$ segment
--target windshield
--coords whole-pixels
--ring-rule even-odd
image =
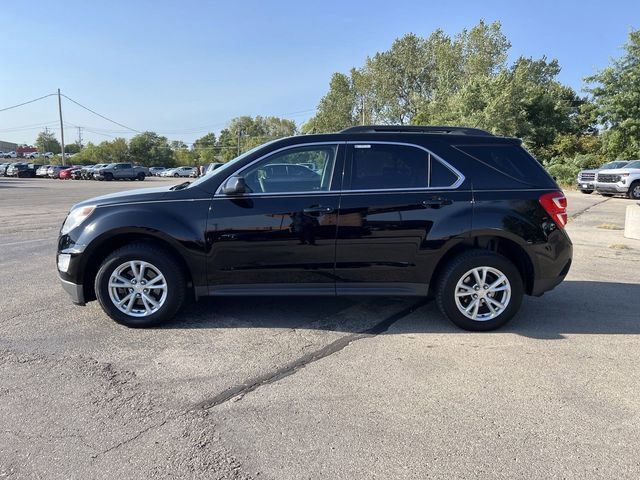
[[[600,168],[604,170],[609,169],[623,168],[622,167],[624,166],[629,162],[625,161],[614,161],[605,164]]]
[[[255,147],[215,169],[208,172],[203,176],[192,182],[189,186],[194,186],[199,185],[215,176],[221,175],[222,176],[226,176],[230,170],[233,170],[234,165],[259,149],[278,140],[280,140],[276,139],[265,143]]]

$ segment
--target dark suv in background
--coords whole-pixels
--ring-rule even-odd
[[[63,225],[58,242],[57,265],[62,286],[79,305],[97,298],[105,312],[116,321],[132,327],[152,326],[170,319],[178,312],[187,294],[196,296],[249,295],[434,295],[442,312],[458,326],[472,330],[490,330],[503,324],[517,312],[524,294],[540,296],[563,280],[571,266],[572,244],[564,229],[567,220],[565,196],[540,164],[521,147],[521,140],[494,136],[482,130],[453,127],[362,126],[333,134],[297,136],[273,141],[248,152],[195,181],[168,187],[121,192],[75,204]]]

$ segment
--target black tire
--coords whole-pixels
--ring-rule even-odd
[[[137,180],[140,181],[144,181],[146,176],[144,172],[140,172],[137,176]]]
[[[627,196],[632,199],[636,200],[640,200],[640,181],[634,181],[631,185],[628,191]]]
[[[520,307],[524,293],[523,281],[520,273],[513,263],[502,255],[486,250],[470,250],[453,258],[444,268],[438,279],[436,295],[436,301],[441,312],[455,324],[463,329],[473,331],[489,331],[500,327],[506,323],[516,314]],[[455,293],[457,283],[464,278],[472,278],[465,274],[476,267],[489,267],[497,270],[506,276],[511,288],[510,298],[505,309],[494,318],[485,320],[474,320],[464,315],[457,306]],[[480,306],[484,309],[488,311],[488,307]]]
[[[175,175],[174,173],[174,177],[178,178],[180,175],[176,173]]]
[[[102,263],[97,273],[94,285],[97,299],[107,315],[117,322],[128,327],[141,328],[156,326],[172,319],[177,313],[183,304],[186,293],[186,280],[182,268],[169,252],[160,247],[146,243],[135,243],[125,246],[111,253]],[[138,260],[150,263],[161,272],[165,279],[167,290],[166,298],[157,311],[146,316],[141,317],[131,316],[120,310],[113,302],[109,293],[109,280],[113,272],[121,265],[127,262]]]
[[[108,172],[104,174],[104,180],[108,181],[112,181],[114,178],[113,174]]]
[[[586,194],[592,194],[593,192],[593,190],[581,190],[580,189],[581,193]]]

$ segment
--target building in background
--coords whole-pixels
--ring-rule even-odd
[[[0,151],[4,152],[17,151],[18,145],[18,144],[10,142],[2,141],[0,139]]]

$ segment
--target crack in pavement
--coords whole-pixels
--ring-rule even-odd
[[[387,331],[394,323],[410,314],[431,301],[427,299],[423,299],[392,315],[364,331],[346,335],[317,350],[304,355],[297,359],[284,365],[276,370],[251,379],[244,383],[230,388],[214,396],[195,405],[191,410],[208,410],[237,397],[241,398],[245,395],[263,386],[271,384],[295,373],[299,370],[310,364],[327,357],[342,350],[352,343],[360,339],[374,337]]]
[[[167,423],[168,419],[163,420],[163,421],[156,424],[153,424],[143,429],[133,436],[127,439],[123,440],[109,448],[102,451],[91,456],[92,459],[96,459],[98,457],[108,453],[121,447],[137,439],[146,433],[153,429],[161,427]]]
[[[569,215],[569,218],[573,220],[574,219],[580,216],[588,211],[593,208],[610,200],[612,199],[610,198],[605,198],[605,199],[591,205],[583,209],[578,211],[571,215]]]

